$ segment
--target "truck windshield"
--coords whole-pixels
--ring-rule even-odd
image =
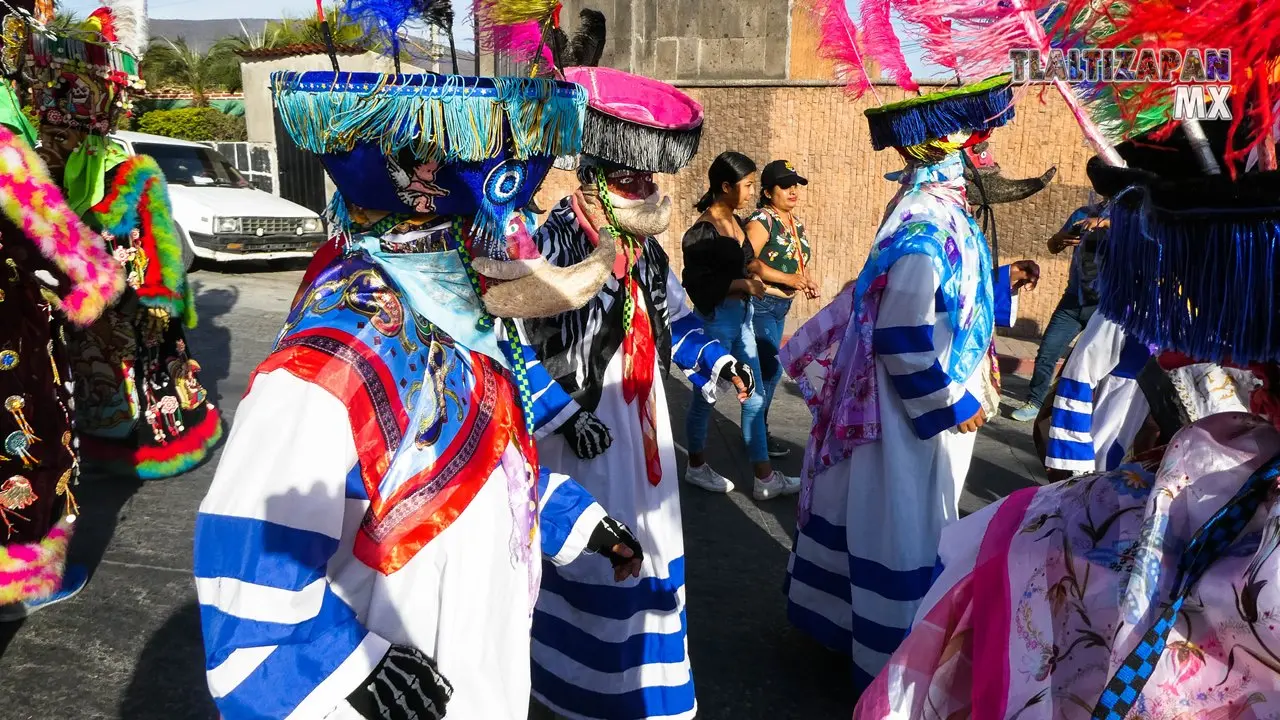
[[[133,146],[136,153],[153,157],[161,168],[168,183],[187,186],[215,186],[245,188],[251,185],[223,156],[211,148],[157,143],[134,142]]]

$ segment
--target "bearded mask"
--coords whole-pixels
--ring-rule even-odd
[[[599,226],[610,225],[637,238],[656,236],[669,228],[672,212],[672,200],[658,188],[652,173],[623,168],[610,171],[596,167],[584,167],[579,171],[582,193],[594,222]],[[607,217],[606,207],[612,212],[612,217]]]

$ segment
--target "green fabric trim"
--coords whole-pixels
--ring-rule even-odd
[[[99,135],[88,135],[82,143],[68,158],[64,172],[64,187],[69,205],[73,211],[82,216],[106,197],[106,173],[129,158],[120,146]]]
[[[977,95],[1001,89],[1010,84],[1012,78],[1011,73],[992,77],[979,82],[912,98],[868,109],[863,113],[869,117],[882,114],[889,114],[907,109],[926,105],[946,99]]]
[[[38,133],[26,115],[22,112],[19,100],[11,83],[7,81],[2,81],[0,91],[0,123],[22,138],[33,148],[38,144]]]

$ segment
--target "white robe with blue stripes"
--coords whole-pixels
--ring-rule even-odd
[[[655,357],[653,407],[662,471],[661,483],[652,486],[647,479],[642,431],[636,405],[626,403],[623,394],[623,351],[617,351],[604,372],[601,398],[595,412],[611,430],[615,442],[604,454],[591,460],[579,460],[562,437],[554,436],[538,445],[543,465],[576,477],[611,513],[634,529],[646,554],[640,578],[615,585],[609,563],[600,557],[589,557],[568,566],[545,569],[533,627],[534,697],[559,715],[576,720],[682,720],[696,716],[697,707],[686,636],[685,595],[685,564],[676,457],[661,365]],[[668,273],[666,292],[672,335],[672,360],[711,403],[715,400],[718,373],[733,358],[703,333],[701,321],[689,309],[684,290],[673,273]]]
[[[1126,335],[1121,327],[1098,313],[1094,313],[1066,364],[1057,383],[1045,460],[1046,466],[1052,469],[1083,473],[1112,470],[1119,467],[1132,450],[1133,443],[1147,418],[1150,407],[1136,380],[1151,356],[1147,347],[1135,339]]]
[[[852,654],[855,686],[864,687],[877,675],[902,640],[933,578],[939,538],[943,527],[959,518],[958,503],[972,455],[976,434],[960,434],[954,427],[978,413],[987,375],[981,363],[964,384],[953,382],[946,372],[953,329],[938,292],[939,280],[928,257],[910,254],[892,265],[880,304],[873,342],[878,376],[881,440],[855,448],[851,457],[819,475],[815,480],[811,517],[798,533],[787,574],[788,614],[791,622],[834,650]],[[977,266],[976,251],[968,241],[960,245],[965,265]],[[974,298],[976,283],[970,273],[963,297]]]
[[[211,488],[199,510],[194,559],[210,690],[224,720],[347,720],[354,715],[344,699],[367,678],[391,644],[408,645],[432,657],[455,690],[446,713],[451,720],[525,720],[530,692],[530,629],[537,572],[544,557],[557,565],[579,557],[605,512],[574,480],[543,470],[537,480],[540,524],[530,560],[520,561],[512,546],[521,535],[511,487],[527,487],[523,459],[514,443],[458,517],[397,570],[385,575],[353,556],[353,548],[369,503],[360,479],[354,433],[347,407],[331,392],[282,368],[260,373],[239,408]],[[575,406],[534,360],[528,373],[540,432],[551,432]]]

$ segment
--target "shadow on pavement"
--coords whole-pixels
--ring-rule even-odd
[[[196,328],[188,331],[192,356],[201,366],[199,379],[208,391],[215,405],[222,408],[223,398],[218,388],[220,383],[229,377],[231,367],[232,331],[216,319],[229,315],[239,301],[239,290],[232,288],[218,288],[206,289],[200,281],[194,279],[193,284],[199,316],[199,322]]]
[[[118,716],[130,720],[217,720],[218,714],[207,690],[202,650],[199,641],[201,629],[198,605],[192,602],[180,607],[150,638],[141,652],[134,674],[122,698]]]

